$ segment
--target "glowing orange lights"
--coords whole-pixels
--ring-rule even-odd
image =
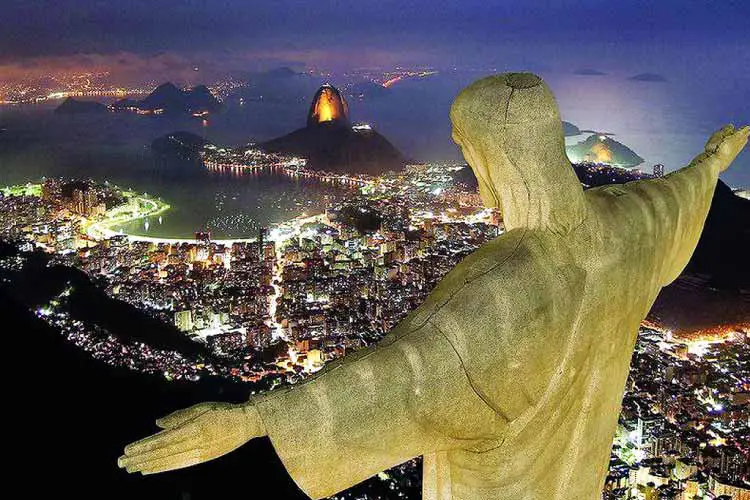
[[[317,117],[318,122],[330,121],[340,117],[338,101],[332,94],[333,93],[326,89],[319,97],[315,105],[315,109],[314,113]]]
[[[604,142],[600,142],[591,147],[591,152],[595,155],[594,162],[599,163],[611,163],[613,158],[613,153]]]
[[[388,80],[383,83],[382,84],[383,87],[388,88],[392,86],[394,84],[402,80],[403,79],[403,75],[399,75]]]
[[[308,125],[336,121],[348,122],[348,108],[347,104],[337,89],[329,85],[324,85],[317,92],[313,101],[308,117]]]

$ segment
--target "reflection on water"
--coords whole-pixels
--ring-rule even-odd
[[[21,183],[47,176],[90,178],[137,190],[162,199],[173,207],[160,216],[131,222],[120,228],[127,232],[164,237],[192,237],[196,230],[210,230],[215,238],[254,237],[261,226],[288,219],[306,211],[324,206],[327,197],[343,193],[343,188],[304,179],[292,179],[279,173],[257,172],[240,175],[207,171],[195,162],[155,157],[149,148],[152,139],[177,130],[185,130],[205,134],[199,121],[177,118],[151,119],[129,114],[116,114],[81,116],[59,116],[52,113],[53,107],[48,105],[17,108],[0,108],[0,126],[7,130],[0,132],[0,185]],[[224,135],[213,138],[219,144],[226,144]]]
[[[243,238],[257,236],[259,229],[271,223],[283,221],[305,212],[324,208],[327,199],[344,193],[344,188],[305,179],[293,179],[280,173],[268,172],[257,172],[241,176],[216,172],[200,172],[180,179],[176,182],[152,181],[152,190],[172,205],[171,209],[158,217],[147,218],[124,225],[121,229],[128,233],[164,237],[192,237],[196,230],[209,230],[215,238]]]

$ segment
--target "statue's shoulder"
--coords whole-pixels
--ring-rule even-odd
[[[559,236],[531,230],[517,229],[506,233],[485,244],[464,259],[440,281],[422,306],[411,313],[403,326],[408,330],[418,328],[437,315],[455,315],[486,303],[514,297],[521,305],[531,307],[538,298],[556,294],[557,290],[581,287],[585,273],[574,264],[573,256]]]
[[[465,284],[480,287],[486,286],[487,282],[501,280],[509,287],[517,286],[522,289],[532,283],[541,289],[550,289],[558,287],[558,278],[568,274],[560,270],[576,268],[576,258],[567,237],[545,231],[518,229],[504,234],[482,246],[458,265],[454,271],[462,277]],[[581,279],[580,274],[576,273],[575,279]]]
[[[440,331],[456,350],[475,388],[489,404],[510,421],[540,399],[569,346],[584,296],[586,272],[575,263],[565,237],[548,232],[527,231],[517,234],[507,233],[508,238],[501,237],[480,249],[473,258],[467,258],[459,275],[464,285],[451,284],[451,288],[437,305],[427,320],[429,326]]]
[[[515,312],[536,307],[538,303],[547,302],[567,290],[571,296],[575,290],[582,288],[587,273],[576,264],[574,252],[565,236],[556,235],[551,232],[518,229],[507,233],[484,245],[454,268],[455,275],[446,283],[451,299],[444,302],[451,309],[461,310],[464,301],[479,304],[490,302],[508,301],[513,304]]]

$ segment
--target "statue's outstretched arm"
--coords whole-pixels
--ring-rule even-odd
[[[494,430],[505,425],[474,391],[456,352],[444,335],[427,323],[416,328],[407,320],[378,344],[331,363],[311,379],[285,389],[276,390],[253,398],[246,404],[206,403],[177,412],[156,422],[164,431],[128,446],[118,463],[132,472],[153,473],[190,466],[228,453],[252,438],[268,435],[289,473],[302,489],[313,498],[324,497],[349,487],[383,470],[425,453],[461,446],[468,449],[493,446]]]
[[[474,391],[456,351],[444,335],[427,324],[413,331],[400,327],[375,347],[364,349],[335,362],[316,378],[258,400],[256,404],[273,445],[292,478],[312,498],[325,497],[352,486],[377,473],[419,455],[459,447],[469,449],[496,446],[497,432],[506,424]]]
[[[688,166],[659,178],[632,182],[625,185],[627,192],[638,194],[648,207],[646,215],[652,219],[650,223],[657,227],[656,237],[666,245],[665,264],[660,276],[660,285],[665,286],[677,278],[689,261],[699,240],[709,209],[719,174],[726,170],[747,143],[750,130],[748,126],[738,130],[729,125],[714,133],[707,143],[704,151],[694,158]]]
[[[118,465],[130,472],[140,472],[144,474],[152,474],[187,467],[216,458],[232,451],[251,439],[266,435],[259,413],[254,405],[208,402],[175,412],[156,421],[162,431],[125,447],[125,454],[118,459]]]

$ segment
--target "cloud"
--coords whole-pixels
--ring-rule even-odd
[[[599,76],[606,75],[607,73],[591,68],[582,68],[575,70],[573,73],[577,75],[590,76]]]
[[[25,59],[21,61],[0,64],[0,72],[3,82],[24,81],[49,78],[62,78],[84,73],[104,76],[108,79],[122,85],[140,84],[149,79],[173,79],[183,81],[188,78],[196,79],[193,68],[205,63],[207,71],[215,70],[210,63],[199,57],[187,57],[171,53],[163,53],[151,56],[143,56],[127,52],[111,54],[80,54],[65,56],[56,56]]]
[[[334,69],[357,67],[382,67],[389,68],[415,60],[425,60],[424,54],[418,51],[393,51],[377,49],[361,50],[356,47],[324,48],[301,48],[288,47],[281,49],[249,49],[240,51],[206,52],[188,54],[181,52],[166,51],[149,55],[143,55],[131,52],[95,53],[28,58],[0,64],[0,85],[15,82],[64,78],[85,73],[99,75],[108,82],[122,86],[139,86],[145,83],[157,83],[168,81],[183,85],[214,82],[230,75],[245,75],[250,71],[267,70],[282,66]]]
[[[642,82],[665,82],[669,81],[662,75],[657,73],[641,73],[630,77],[628,80]]]

